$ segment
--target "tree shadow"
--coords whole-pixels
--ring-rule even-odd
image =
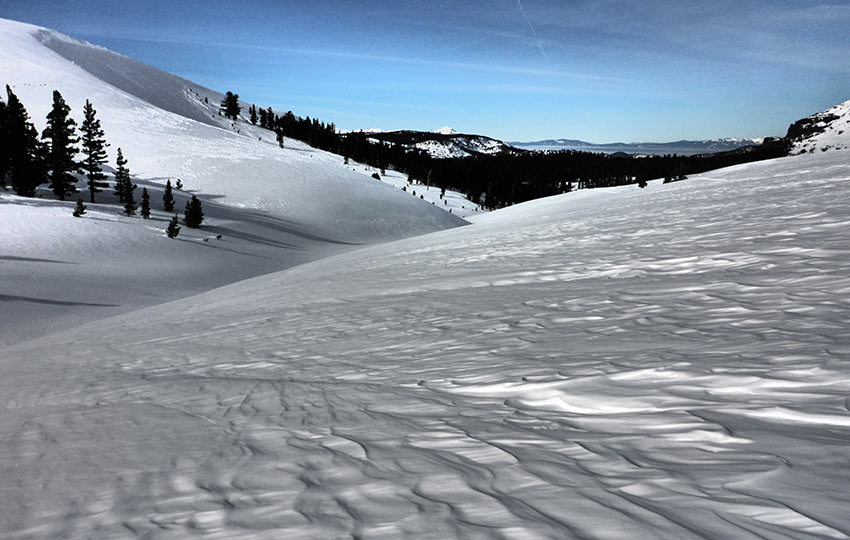
[[[65,301],[49,299],[30,297],[15,295],[10,295],[0,294],[0,301],[11,302],[20,301],[40,304],[66,306],[77,306],[100,307],[120,307],[120,304],[89,303],[85,302],[81,302]]]

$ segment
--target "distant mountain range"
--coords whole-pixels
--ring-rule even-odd
[[[722,138],[718,139],[691,141],[685,140],[663,143],[645,142],[625,143],[619,142],[598,144],[580,140],[566,139],[551,139],[527,142],[509,142],[508,144],[514,147],[527,150],[543,151],[573,150],[606,153],[619,153],[649,155],[662,155],[669,154],[688,155],[723,152],[733,150],[744,147],[762,144],[764,138]]]
[[[686,156],[698,154],[725,152],[762,144],[764,138],[727,138],[695,141],[685,140],[663,143],[646,142],[624,143],[618,142],[601,144],[571,139],[553,139],[525,142],[505,142],[489,137],[481,135],[459,133],[450,127],[444,127],[431,131],[399,130],[387,131],[376,129],[365,129],[360,131],[374,141],[382,141],[426,151],[434,158],[454,158],[485,154],[492,155],[503,153],[519,153],[525,151],[548,151],[575,150],[610,154],[655,155],[677,154]]]

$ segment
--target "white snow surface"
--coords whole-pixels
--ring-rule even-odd
[[[462,137],[456,137],[446,140],[428,140],[417,143],[413,146],[428,153],[433,157],[439,159],[467,157],[476,154],[497,154],[506,150],[507,146],[500,141],[484,137],[472,136],[464,136]]]
[[[458,132],[451,127],[449,126],[445,126],[435,130],[430,131],[432,133],[447,135],[451,135],[458,134]]]
[[[244,122],[233,123],[217,115],[221,94],[104,49],[43,28],[0,19],[0,86],[9,83],[41,131],[56,88],[62,93],[78,123],[86,98],[91,100],[106,133],[112,166],[118,147],[122,148],[139,189],[148,188],[154,213],[151,220],[124,217],[109,188],[80,220],[70,216],[77,196],[60,203],[44,186],[37,199],[20,198],[0,190],[0,265],[4,278],[0,284],[0,347],[83,322],[160,303],[367,244],[421,234],[463,224],[460,218],[350,169],[340,156],[320,151],[289,138],[280,150],[272,133]],[[187,198],[194,193],[201,199],[205,214],[204,226],[197,232],[184,227],[176,241],[163,236],[170,215],[161,211],[162,188],[167,179],[183,181],[184,191],[175,191],[177,213],[182,213]],[[87,191],[77,195],[88,201]]]
[[[750,164],[692,177],[684,182],[574,192],[478,216],[475,225],[365,248],[6,348],[0,355],[0,536],[7,538],[548,538],[850,538],[850,325],[849,161],[845,152],[829,152]]]
[[[0,80],[9,83],[41,130],[51,106],[53,89],[59,90],[72,109],[72,116],[80,123],[83,105],[88,98],[97,111],[109,144],[112,164],[118,147],[122,148],[132,173],[145,180],[164,185],[166,179],[181,179],[186,189],[232,207],[260,210],[295,223],[318,234],[349,242],[369,242],[414,235],[460,224],[459,220],[401,195],[384,184],[369,182],[343,165],[342,158],[287,138],[284,149],[279,149],[272,132],[244,123],[234,124],[218,115],[220,95],[192,83],[102,48],[39,27],[0,19],[0,35],[4,44],[0,51]]]
[[[823,131],[793,143],[792,150],[794,154],[804,153],[825,152],[831,150],[850,150],[850,99],[811,117],[817,121],[815,125]]]

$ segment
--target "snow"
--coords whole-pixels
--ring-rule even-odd
[[[320,151],[288,138],[281,150],[271,133],[245,123],[233,124],[217,115],[220,94],[99,47],[38,27],[0,19],[0,82],[9,82],[41,131],[56,88],[61,91],[79,124],[85,99],[91,99],[106,133],[112,165],[118,148],[122,148],[136,183],[150,191],[155,218],[149,221],[123,217],[111,194],[101,194],[97,200],[114,204],[92,205],[84,219],[72,219],[73,201],[59,202],[43,188],[40,199],[22,199],[7,193],[0,194],[0,259],[6,279],[0,287],[0,316],[4,322],[0,345],[21,341],[83,322],[159,303],[371,243],[420,234],[464,224],[460,218],[351,170],[340,156]],[[162,188],[167,180],[182,180],[185,190],[176,194],[176,209],[180,213],[192,192],[202,200],[207,221],[197,233],[184,228],[176,242],[162,236],[170,215],[160,212]],[[88,192],[78,194],[87,202]]]
[[[415,144],[414,147],[427,152],[433,157],[438,159],[467,157],[476,154],[497,154],[506,150],[506,145],[502,142],[484,137],[472,136],[465,136],[463,137],[456,137],[446,140],[427,140]]]
[[[88,95],[100,112],[109,137],[119,138],[142,185],[156,190],[186,160],[179,177],[206,196],[211,229],[181,232],[181,242],[163,238],[165,215],[157,212],[155,225],[119,216],[114,205],[92,205],[84,219],[71,218],[69,202],[0,197],[4,306],[89,310],[108,302],[139,306],[152,285],[207,289],[253,273],[256,277],[169,302],[166,291],[148,307],[80,325],[58,325],[46,335],[0,348],[0,536],[7,538],[584,538],[849,538],[850,376],[850,245],[847,240],[850,161],[846,152],[818,152],[695,175],[684,181],[573,192],[471,217],[472,226],[448,228],[456,218],[399,189],[395,172],[376,182],[363,167],[288,141],[285,151],[255,139],[258,135],[198,123],[108,85],[38,45],[25,26],[0,20],[0,74],[29,78],[15,85],[32,114],[55,84],[76,102]],[[227,181],[234,176],[255,183],[260,194],[250,198]],[[33,316],[10,308],[2,320]],[[437,229],[430,234],[383,243],[376,242]],[[9,300],[15,295],[34,297],[47,304]]]
[[[815,126],[823,131],[799,141],[794,141],[791,152],[794,154],[820,152],[825,152],[831,150],[850,150],[850,100],[848,100],[811,117],[816,120]]]
[[[356,164],[352,162],[351,169],[366,175],[371,178],[373,174],[378,173],[381,181],[398,189],[405,189],[404,193],[420,199],[441,209],[463,219],[470,220],[482,213],[488,212],[488,210],[476,203],[469,200],[463,193],[450,189],[446,189],[444,196],[440,197],[441,189],[437,187],[418,182],[408,183],[409,175],[387,168],[381,176],[379,169],[364,164]]]
[[[455,135],[460,133],[455,130],[449,126],[445,126],[435,130],[430,131],[432,133],[446,135]]]
[[[476,217],[475,225],[365,248],[13,346],[5,351],[0,456],[1,530],[11,537],[174,536],[325,538],[567,538],[846,538],[850,450],[848,294],[847,194],[850,189],[850,164],[840,152],[755,163],[692,177],[684,182],[583,191],[531,202]]]

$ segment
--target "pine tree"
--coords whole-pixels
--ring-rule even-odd
[[[122,149],[118,147],[118,154],[116,162],[117,168],[115,175],[115,193],[119,198],[120,202],[124,205],[124,211],[127,216],[131,216],[135,214],[136,205],[133,193],[138,186],[132,183],[129,169],[126,167],[127,161],[123,155]]]
[[[178,223],[178,217],[176,213],[170,221],[168,226],[166,230],[166,233],[169,238],[176,238],[180,232],[181,228]]]
[[[72,214],[75,217],[80,217],[86,213],[86,207],[81,199],[78,198],[75,208]]]
[[[6,172],[8,168],[10,149],[10,144],[8,130],[8,111],[5,103],[0,97],[0,187],[6,189]]]
[[[163,207],[166,212],[172,212],[174,208],[174,198],[172,192],[172,186],[169,178],[167,181],[163,195]]]
[[[80,151],[75,146],[79,141],[75,134],[76,123],[69,115],[70,109],[58,91],[54,90],[52,111],[47,115],[47,126],[42,134],[42,139],[48,141],[47,166],[49,173],[50,187],[60,200],[65,200],[66,194],[76,192],[74,173],[79,171],[79,165],[73,157]]]
[[[141,198],[140,214],[143,219],[150,219],[150,198],[147,189],[143,187]]]
[[[260,125],[263,129],[264,128],[268,129],[268,120],[267,113],[265,109],[260,108],[259,111],[259,119]]]
[[[175,186],[177,190],[181,190],[183,189],[183,185],[181,180],[178,178],[176,181],[176,182]]]
[[[36,188],[45,181],[45,160],[46,150],[24,106],[7,84],[6,88],[8,99],[6,103],[6,130],[8,146],[6,151],[8,152],[6,173],[10,176],[12,187],[18,195],[30,197],[34,196]]]
[[[135,215],[136,205],[132,190],[129,190],[125,198],[124,207],[124,213],[129,217]],[[135,189],[136,185],[132,185],[132,188]]]
[[[255,105],[250,106],[250,120],[253,125],[256,125],[258,121],[257,110]]]
[[[82,169],[87,178],[91,204],[95,202],[95,194],[101,192],[103,187],[109,187],[105,181],[107,177],[101,169],[101,165],[107,162],[107,155],[105,149],[108,145],[105,140],[99,119],[96,118],[96,111],[87,99],[84,109],[84,120],[80,127],[82,135],[81,140],[82,150],[85,155],[82,164]]]
[[[225,96],[221,103],[221,108],[224,112],[224,116],[235,121],[237,120],[241,111],[238,100],[238,94],[227,91]]]
[[[200,200],[193,194],[191,200],[186,202],[186,204],[183,221],[187,227],[194,228],[199,228],[203,221],[203,214]]]

